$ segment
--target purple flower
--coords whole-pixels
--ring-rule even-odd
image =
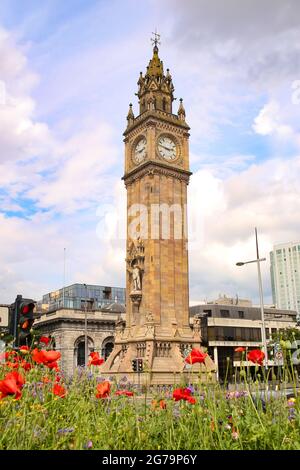
[[[59,429],[57,432],[60,434],[65,434],[74,432],[74,428],[61,428],[63,429]]]
[[[93,447],[93,443],[90,439],[85,445],[85,448],[90,449]]]

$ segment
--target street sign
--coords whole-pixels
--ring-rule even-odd
[[[8,327],[9,321],[9,308],[5,306],[0,306],[0,327]]]

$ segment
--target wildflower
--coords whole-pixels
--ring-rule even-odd
[[[198,349],[196,349],[194,348],[185,359],[185,362],[188,364],[202,363],[204,364],[205,362],[205,358],[209,355],[206,353],[204,353]]]
[[[57,351],[53,350],[45,351],[47,350],[38,350],[36,347],[32,352],[32,357],[33,361],[37,363],[46,365],[47,367],[56,369],[58,368],[57,363],[56,361],[61,358],[61,353]]]
[[[287,404],[289,407],[294,407],[295,405],[296,399],[292,397],[288,399]]]
[[[89,356],[90,358],[88,365],[100,366],[101,365],[104,363],[104,359],[100,358],[99,353],[97,352],[91,352]]]
[[[235,429],[236,428],[232,428],[232,437],[235,441],[236,440],[239,438],[239,434],[238,433]]]
[[[157,401],[159,400],[152,400],[151,406],[152,404],[152,409],[157,409],[159,407],[161,409],[166,409],[167,407],[166,403],[162,398],[161,400]]]
[[[194,399],[191,395],[191,390],[190,390],[187,388],[183,389],[175,389],[173,392],[173,399],[176,401],[183,400],[188,401],[192,404],[195,404],[196,402],[195,397]]]
[[[106,398],[109,396],[110,392],[110,382],[106,381],[102,382],[97,385],[97,389],[96,398]]]
[[[90,449],[93,447],[93,443],[90,439],[85,445],[85,448]]]
[[[51,338],[46,336],[41,336],[39,340],[39,342],[45,344],[47,346],[51,340]]]
[[[30,350],[30,348],[28,346],[24,345],[25,346],[21,346],[19,350],[21,353],[25,354],[29,352]]]
[[[22,395],[21,390],[25,382],[25,381],[22,375],[15,371],[14,371],[7,374],[6,375],[3,380],[0,381],[0,398],[3,398],[9,395],[15,395],[15,397],[14,398],[18,400],[21,396]]]
[[[265,357],[265,356],[264,352],[258,349],[256,349],[248,352],[247,356],[248,360],[256,364],[258,364],[261,366],[263,365],[263,361]]]
[[[122,395],[126,396],[130,397],[128,396],[133,396],[134,394],[134,392],[125,390],[119,390],[115,392],[115,395],[119,396]]]
[[[60,434],[65,434],[74,432],[74,428],[61,428],[60,430],[59,428],[57,432]]]
[[[62,398],[64,398],[65,397],[67,393],[66,389],[62,386],[56,383],[54,385],[52,389],[53,394]]]

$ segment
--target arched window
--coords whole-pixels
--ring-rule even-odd
[[[80,342],[78,345],[77,352],[77,366],[85,366],[85,344],[84,342]]]
[[[74,350],[74,363],[75,367],[84,367],[85,365],[85,338],[86,337],[82,336],[75,341]],[[93,340],[89,337],[88,338],[88,357],[90,353],[94,348],[94,344]]]
[[[106,360],[112,351],[114,346],[114,338],[112,337],[108,337],[103,341],[101,350],[102,356],[105,360]]]

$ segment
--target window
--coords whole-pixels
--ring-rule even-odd
[[[83,341],[78,344],[77,357],[77,365],[80,366],[85,366],[85,342]]]
[[[229,310],[222,310],[221,308],[220,313],[222,318],[229,318]]]
[[[210,310],[203,310],[203,313],[207,313],[206,314],[207,317],[211,317],[212,315],[212,311]]]
[[[111,299],[111,288],[109,287],[105,287],[103,291],[103,298],[106,299]]]
[[[238,311],[239,318],[244,318],[244,311]]]

